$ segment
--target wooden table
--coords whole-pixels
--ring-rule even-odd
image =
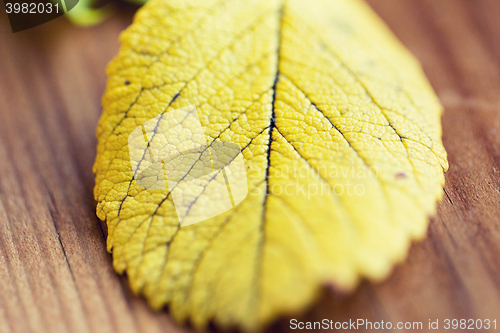
[[[191,331],[174,323],[167,312],[155,312],[149,309],[145,301],[130,292],[126,279],[115,274],[105,247],[105,226],[96,218],[93,194],[94,177],[91,170],[95,155],[95,127],[101,110],[99,102],[105,86],[105,66],[118,49],[118,33],[131,22],[133,8],[127,7],[101,25],[84,29],[71,26],[64,17],[25,32],[11,34],[5,14],[0,15],[0,332],[186,332]],[[429,320],[460,319],[500,319],[500,0],[369,0],[371,4],[421,62],[445,108],[443,120],[444,143],[449,155],[450,169],[446,176],[445,196],[430,226],[427,239],[413,246],[408,257],[385,282],[377,284],[364,282],[354,295],[345,297],[325,289],[324,297],[299,320],[319,320],[326,318],[336,321],[363,319],[374,321],[422,321],[425,328]],[[289,331],[289,318],[285,318],[271,326],[268,331]]]

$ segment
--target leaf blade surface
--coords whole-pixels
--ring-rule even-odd
[[[280,314],[301,310],[314,299],[321,285],[330,284],[345,290],[352,289],[361,277],[380,279],[387,275],[394,263],[404,258],[411,240],[424,237],[428,220],[442,194],[443,170],[447,169],[446,153],[441,142],[441,107],[417,62],[392,35],[363,2],[350,0],[320,1],[196,1],[184,2],[153,0],[138,12],[133,25],[121,36],[123,47],[108,68],[108,85],[103,100],[104,111],[97,132],[99,143],[95,166],[98,216],[109,224],[108,250],[113,249],[113,264],[118,273],[127,272],[133,291],[144,293],[155,309],[167,304],[180,322],[188,318],[198,327],[204,327],[213,318],[221,327],[236,325],[249,330],[257,329]],[[146,190],[137,185],[130,164],[127,141],[130,132],[152,118],[191,105],[195,105],[209,145],[215,142],[232,142],[240,146],[245,162],[249,187],[246,199],[235,208],[206,221],[181,228],[169,190]]]

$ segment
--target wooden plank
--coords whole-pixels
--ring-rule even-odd
[[[91,170],[95,154],[95,128],[100,112],[100,99],[105,86],[105,66],[118,49],[117,34],[131,22],[132,11],[129,7],[99,26],[85,29],[74,27],[63,18],[24,32],[11,34],[5,14],[0,15],[0,285],[0,332],[189,332],[173,322],[167,312],[151,311],[142,298],[134,296],[128,288],[126,278],[117,276],[112,269],[110,256],[105,249],[105,227],[95,216],[93,193],[94,178]],[[404,43],[420,60],[445,109],[443,120],[444,142],[449,154],[450,170],[446,176],[446,194],[430,226],[427,239],[413,246],[407,260],[396,268],[390,278],[379,284],[364,282],[353,295],[339,295],[326,289],[318,303],[298,319],[346,321],[360,318],[372,321],[421,321],[426,325],[429,319],[500,319],[500,96],[500,2],[495,0],[368,0]],[[289,318],[284,318],[272,326],[268,331],[289,331]]]

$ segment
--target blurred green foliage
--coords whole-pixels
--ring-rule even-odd
[[[95,25],[103,21],[112,14],[114,9],[113,4],[109,4],[99,8],[95,7],[97,0],[79,0],[78,4],[71,10],[66,14],[67,18],[74,24],[80,26],[90,26]],[[148,1],[146,0],[123,0],[140,6],[141,6]]]

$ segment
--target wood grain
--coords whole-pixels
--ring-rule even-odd
[[[191,332],[174,323],[167,312],[153,312],[142,298],[134,296],[128,288],[126,278],[117,276],[112,269],[110,256],[105,249],[105,226],[95,216],[92,166],[95,155],[95,128],[101,110],[100,99],[105,87],[105,66],[118,49],[118,35],[131,21],[133,10],[129,6],[99,26],[84,29],[72,26],[63,18],[24,32],[12,34],[4,13],[0,17],[0,332]],[[364,282],[354,295],[339,295],[326,288],[320,300],[298,320],[320,320],[347,321],[360,318],[372,321],[422,321],[425,328],[429,320],[460,319],[500,319],[500,0],[368,0],[408,48],[419,58],[446,111],[443,118],[444,143],[449,155],[450,169],[446,176],[445,196],[431,222],[427,239],[413,246],[407,260],[396,268],[390,278],[381,283]],[[289,331],[289,318],[284,318],[270,327],[269,331]]]

